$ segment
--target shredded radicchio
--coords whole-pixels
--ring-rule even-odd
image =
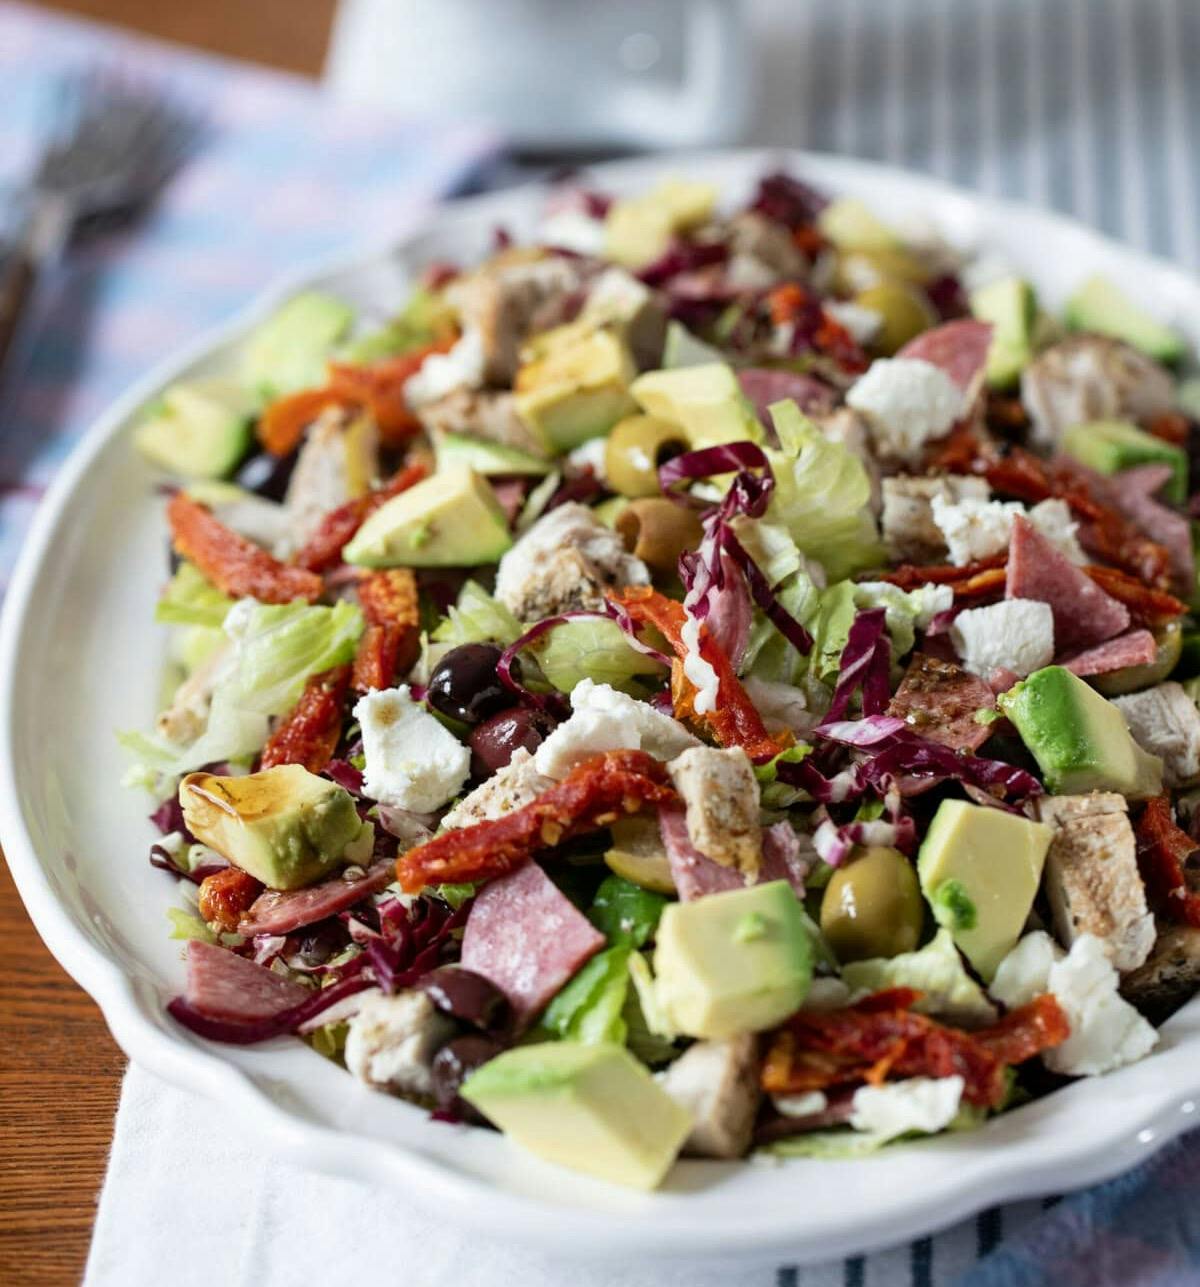
[[[762,177],[749,209],[793,229],[812,224],[828,202],[824,196],[808,185],[782,172],[778,172]]]
[[[327,764],[324,770],[324,775],[349,792],[352,796],[361,799],[362,795],[364,778],[363,773],[347,760],[341,759],[334,759]]]
[[[736,471],[733,481],[719,504],[708,510],[702,519],[704,535],[697,549],[681,554],[679,570],[686,592],[683,604],[686,612],[697,621],[707,621],[714,636],[717,629],[730,636],[724,649],[736,666],[740,658],[729,651],[729,644],[744,651],[741,629],[725,631],[724,626],[746,615],[741,605],[722,602],[728,596],[750,597],[791,644],[804,655],[812,649],[812,636],[779,602],[763,573],[736,537],[732,524],[735,517],[760,518],[765,512],[775,483],[766,454],[754,443],[747,441],[719,445],[681,454],[664,463],[659,470],[660,488],[679,503],[692,504],[692,497],[672,490],[678,483]],[[730,568],[736,568],[741,575],[729,576]]]
[[[458,957],[459,942],[453,933],[465,924],[471,905],[470,899],[454,911],[441,901],[421,898],[407,908],[397,899],[380,906],[380,933],[366,944],[366,953],[374,977],[384,991],[390,993],[411,985],[431,970]]]
[[[728,247],[719,241],[694,242],[675,240],[663,254],[636,274],[645,285],[661,288],[680,275],[726,262],[728,255]]]
[[[859,612],[852,623],[840,662],[838,678],[825,723],[841,721],[847,712],[854,693],[861,690],[862,714],[867,717],[882,714],[890,699],[890,640],[886,630],[886,611],[880,607]]]
[[[589,504],[604,494],[605,486],[591,466],[587,464],[576,474],[562,483],[548,500],[542,511],[543,515],[564,504],[574,502]]]

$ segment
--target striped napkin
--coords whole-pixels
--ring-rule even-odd
[[[642,1263],[566,1264],[430,1222],[395,1196],[283,1162],[258,1140],[214,1132],[211,1107],[133,1067],[127,1075],[86,1278],[89,1287],[134,1287],[167,1279],[174,1287],[378,1281],[381,1267],[413,1287],[799,1287],[1011,1287],[1151,1287],[1200,1282],[1200,1152],[1185,1139],[1119,1180],[1070,1197],[1012,1204],[892,1251],[812,1267],[675,1269]],[[0,430],[0,574],[12,564],[29,514],[59,463],[95,414],[147,366],[231,311],[279,272],[333,248],[400,229],[414,212],[468,180],[492,154],[485,131],[438,123],[404,124],[327,109],[308,86],[284,76],[172,51],[0,2],[0,182],[19,173],[45,72],[65,62],[117,51],[204,106],[214,127],[214,139],[140,227],[96,241],[49,285],[34,322],[30,365]],[[1200,264],[1200,158],[1189,130],[1200,117],[1200,7],[1191,0],[908,0],[743,0],[759,46],[760,106],[755,141],[841,151],[923,169],[992,194],[1023,197],[1076,214],[1106,231],[1192,266]]]

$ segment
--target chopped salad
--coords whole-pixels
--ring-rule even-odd
[[[1054,315],[1022,277],[776,173],[731,214],[704,183],[670,180],[633,199],[562,187],[527,245],[500,229],[483,264],[433,263],[395,316],[372,319],[318,290],[295,295],[248,337],[235,371],[171,385],[135,428],[140,453],[164,470],[172,569],[154,613],[169,630],[169,673],[155,730],[122,733],[132,781],[157,793],[152,863],[181,882],[172,935],[186,941],[187,983],[168,1011],[201,1038],[243,1044],[294,1034],[368,1085],[426,1106],[439,1121],[495,1127],[542,1158],[617,1183],[652,1189],[680,1155],[845,1157],[981,1122],[1073,1078],[1103,1074],[1149,1054],[1160,1022],[1200,987],[1200,630],[1195,545],[1200,402],[1181,336],[1106,278],[1092,278]]]

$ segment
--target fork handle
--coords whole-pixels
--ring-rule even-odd
[[[71,206],[60,198],[45,196],[36,201],[19,238],[6,258],[0,283],[0,375],[4,374],[9,359],[13,356],[23,314],[32,297],[40,270],[55,261],[60,255],[69,237],[74,220],[74,212]]]

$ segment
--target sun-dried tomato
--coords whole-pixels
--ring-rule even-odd
[[[278,457],[289,455],[300,443],[308,426],[328,407],[353,405],[327,387],[303,390],[275,399],[264,410],[258,421],[257,435],[264,450]]]
[[[365,495],[351,499],[325,515],[314,534],[296,556],[295,561],[300,567],[316,572],[327,572],[340,561],[342,549],[351,540],[368,517],[387,502],[424,479],[429,473],[428,467],[423,461],[410,461],[389,480]]]
[[[611,824],[626,814],[676,799],[663,765],[644,751],[622,750],[593,757],[578,765],[562,782],[541,793],[528,804],[499,818],[444,833],[402,855],[396,862],[397,879],[404,891],[415,892],[428,885],[486,881],[502,876],[542,850],[550,849],[573,837]]]
[[[1160,912],[1169,920],[1200,928],[1200,893],[1194,890],[1188,878],[1188,861],[1197,850],[1197,842],[1174,823],[1169,797],[1161,795],[1147,802],[1135,826],[1139,870]]]
[[[1154,436],[1178,446],[1186,446],[1189,436],[1190,424],[1186,415],[1176,411],[1166,411],[1150,417],[1145,423],[1146,430]]]
[[[1118,569],[1089,564],[1084,570],[1098,586],[1129,609],[1131,617],[1136,624],[1154,627],[1163,625],[1187,612],[1187,605],[1166,591],[1148,586],[1138,578]]]
[[[198,894],[198,909],[203,920],[225,932],[236,932],[240,920],[264,889],[262,883],[237,867],[230,866],[207,876],[200,884]]]
[[[368,408],[379,431],[381,442],[390,447],[401,446],[421,429],[420,420],[409,407],[404,390],[406,381],[419,370],[426,358],[433,354],[447,351],[454,343],[454,335],[419,349],[364,365],[330,363],[328,388],[337,396]]]
[[[261,768],[265,769],[286,764],[299,764],[313,773],[320,773],[330,761],[341,737],[346,695],[349,687],[351,667],[345,664],[309,678],[297,704],[282,720],[266,743],[261,756]]]
[[[943,565],[920,565],[903,564],[892,570],[872,575],[873,579],[885,580],[906,590],[913,590],[924,584],[931,583],[951,586],[956,599],[967,598],[977,599],[996,591],[1003,592],[1006,579],[1007,550],[995,555],[963,566]]]
[[[730,660],[702,624],[700,630],[700,656],[711,665],[718,678],[718,693],[715,709],[701,714],[695,710],[696,688],[683,672],[687,648],[682,636],[686,615],[682,604],[649,587],[642,586],[609,593],[609,598],[624,608],[634,620],[653,626],[663,634],[677,655],[672,667],[672,694],[676,717],[705,724],[723,747],[742,747],[753,762],[766,762],[791,743],[789,737],[769,734],[756,708],[743,687]]]
[[[175,549],[180,556],[190,561],[224,593],[234,598],[251,597],[264,603],[281,604],[300,599],[313,603],[324,592],[322,579],[308,570],[281,563],[257,545],[226,527],[207,509],[182,492],[177,492],[168,503],[167,514]]]
[[[418,591],[414,573],[408,568],[395,568],[370,573],[357,583],[358,595],[367,625],[360,640],[354,664],[353,685],[358,692],[391,687],[398,675],[407,672],[416,661],[420,647],[420,624]]]
[[[858,1083],[879,1084],[889,1078],[962,1076],[966,1103],[997,1108],[1007,1092],[1004,1068],[1060,1043],[1070,1032],[1065,1016],[1053,997],[1041,997],[992,1026],[971,1034],[945,1025],[910,1009],[921,994],[910,989],[897,988],[878,993],[851,1006],[829,1012],[800,1012],[787,1021],[773,1039],[763,1068],[762,1085],[771,1094],[792,1094]]]

